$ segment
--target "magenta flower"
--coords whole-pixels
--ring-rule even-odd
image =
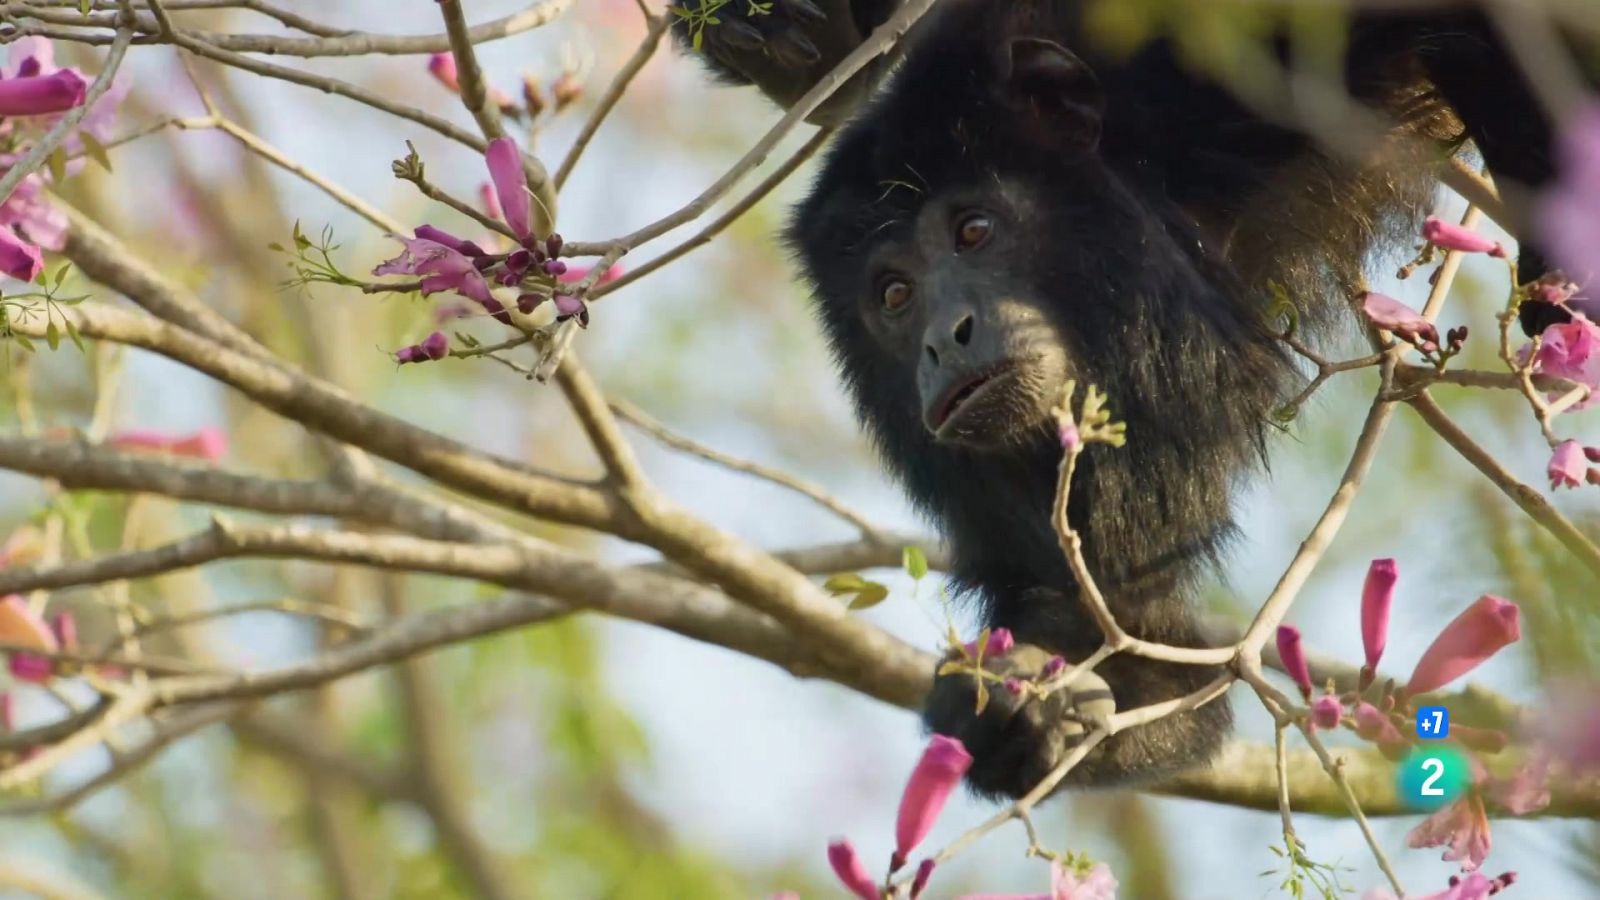
[[[1014,636],[1009,629],[1003,627],[994,629],[990,632],[985,646],[983,655],[985,659],[992,659],[1009,653],[1015,646]],[[975,640],[962,645],[967,657],[976,657],[978,653],[978,642]]]
[[[958,739],[936,734],[931,739],[910,777],[902,795],[896,822],[896,848],[890,865],[895,871],[905,865],[909,855],[930,831],[947,800],[973,762],[973,758]]]
[[[1361,610],[1361,626],[1365,655],[1365,665],[1364,680],[1369,680],[1375,671],[1385,649],[1393,595],[1398,576],[1396,561],[1391,558],[1375,559],[1370,565],[1363,588]]]
[[[74,80],[87,87],[88,79],[76,68],[61,68],[55,65],[53,47],[49,40],[41,37],[23,37],[11,43],[9,50],[9,63],[0,67],[0,85],[9,80],[55,78],[67,84]],[[126,97],[130,87],[129,79],[119,75],[80,120],[77,127],[64,144],[66,149],[76,156],[84,149],[78,133],[85,132],[104,143],[111,138],[111,128],[118,108]],[[83,165],[80,159],[68,163],[68,172],[74,172]],[[53,116],[82,102],[81,96],[78,102],[43,115]]]
[[[473,245],[426,225],[416,229],[416,238],[393,236],[405,246],[400,255],[381,264],[372,271],[376,275],[422,275],[421,289],[424,296],[442,291],[453,290],[488,307],[494,300],[487,282],[465,250]]]
[[[460,91],[457,65],[452,53],[447,52],[441,52],[430,55],[427,66],[428,71],[443,85],[452,92],[456,93]]]
[[[29,77],[0,78],[0,116],[33,116],[59,113],[80,105],[84,102],[88,84],[82,76],[71,70],[59,70],[51,74]]]
[[[911,885],[910,894],[912,900],[918,900],[925,890],[933,872],[936,867],[936,861],[932,858],[928,858],[921,861],[918,866]]]
[[[1446,625],[1420,659],[1406,687],[1406,692],[1413,695],[1426,693],[1440,688],[1476,667],[1504,647],[1520,638],[1519,611],[1516,604],[1487,593]]]
[[[1600,346],[1600,327],[1582,315],[1575,315],[1571,321],[1551,325],[1542,333],[1538,351],[1532,359],[1532,369],[1536,372],[1567,380],[1593,388],[1600,388]],[[1582,409],[1600,401],[1600,391],[1575,405],[1571,409]],[[1556,394],[1551,393],[1550,398],[1555,400]]]
[[[494,219],[503,221],[504,214],[493,186],[488,183],[482,183],[479,188],[479,200],[485,214]]]
[[[850,843],[844,839],[838,839],[828,844],[828,857],[830,865],[842,884],[860,900],[879,900],[879,893],[875,884]]]
[[[1557,151],[1559,178],[1541,197],[1536,219],[1543,241],[1560,267],[1581,283],[1590,283],[1600,271],[1600,103],[1592,103],[1568,122],[1560,135]]]
[[[31,282],[36,279],[43,270],[42,256],[39,247],[22,239],[15,231],[8,227],[0,226],[0,274],[23,281]]]
[[[440,332],[435,331],[422,341],[416,344],[401,348],[393,354],[396,362],[401,364],[434,361],[444,358],[449,352],[449,342],[447,337]]]
[[[1336,729],[1341,723],[1343,711],[1342,705],[1338,697],[1330,694],[1320,697],[1311,705],[1310,714],[1310,721],[1314,727],[1325,730]]]
[[[1312,692],[1312,683],[1307,662],[1302,648],[1301,634],[1298,629],[1292,626],[1280,626],[1277,631],[1276,641],[1281,663],[1285,672],[1294,680],[1304,697],[1309,700]]]
[[[1474,871],[1480,867],[1490,851],[1492,843],[1489,824],[1481,796],[1475,791],[1469,791],[1458,800],[1432,814],[1407,834],[1407,845],[1414,849],[1443,846],[1447,847],[1442,860],[1459,862],[1463,870]]]
[[[502,210],[505,223],[520,240],[525,241],[531,237],[531,197],[528,190],[520,153],[514,141],[509,138],[498,138],[490,142],[486,154],[486,160],[491,178]]]
[[[1508,872],[1491,881],[1480,873],[1472,872],[1463,877],[1452,876],[1446,889],[1423,896],[1416,896],[1413,900],[1484,900],[1515,882],[1515,872]],[[1384,888],[1374,888],[1363,893],[1360,900],[1395,900],[1393,893]]]
[[[566,266],[564,271],[558,274],[558,280],[563,283],[575,283],[581,281],[590,274],[593,268],[584,266]],[[620,278],[623,273],[623,268],[619,265],[611,265],[596,281],[596,286],[608,284]]]
[[[213,427],[206,427],[188,436],[175,437],[159,432],[143,430],[132,430],[119,432],[111,436],[109,443],[117,449],[133,449],[148,450],[216,462],[227,454],[228,442],[225,432]]]
[[[1547,465],[1547,473],[1552,489],[1563,487],[1577,487],[1583,483],[1588,468],[1585,450],[1575,439],[1561,442],[1554,451]]]
[[[1368,292],[1363,299],[1362,313],[1374,327],[1385,330],[1425,351],[1431,351],[1437,348],[1439,337],[1435,326],[1414,310],[1394,298],[1375,292]]]
[[[1423,237],[1429,242],[1444,249],[1467,252],[1481,252],[1498,257],[1505,257],[1505,251],[1501,244],[1485,237],[1463,226],[1445,221],[1433,216],[1426,218],[1422,231]]]

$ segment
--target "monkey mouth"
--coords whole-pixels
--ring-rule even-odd
[[[977,371],[970,376],[954,383],[947,388],[934,406],[928,420],[929,429],[937,439],[951,436],[960,426],[965,413],[983,406],[982,400],[996,389],[1013,368],[1009,361],[989,366]]]

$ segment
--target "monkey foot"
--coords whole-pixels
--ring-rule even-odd
[[[932,732],[960,739],[975,759],[966,779],[975,792],[992,797],[1020,797],[1037,787],[1084,737],[1093,722],[1116,711],[1109,683],[1093,672],[1080,673],[1071,686],[1054,692],[1042,699],[1027,691],[1017,696],[995,681],[987,681],[988,701],[982,713],[977,713],[977,679],[969,672],[955,672],[937,677],[924,712],[924,723]],[[1053,654],[1035,645],[1019,644],[1003,657],[985,660],[985,668],[1004,678],[1035,679]]]

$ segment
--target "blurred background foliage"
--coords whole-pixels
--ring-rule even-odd
[[[644,628],[583,617],[551,622],[258,706],[247,716],[205,730],[72,809],[44,818],[0,818],[0,865],[108,896],[138,898],[465,897],[482,895],[476,865],[527,898],[753,898],[787,887],[809,898],[834,895],[821,853],[828,836],[849,832],[870,863],[888,856],[894,800],[921,742],[912,717],[829,685],[800,683],[759,663]],[[115,171],[73,179],[63,195],[285,355],[387,410],[502,453],[584,476],[597,468],[557,395],[487,361],[395,368],[386,353],[432,330],[433,303],[318,287],[285,289],[283,259],[266,248],[299,222],[310,232],[332,227],[341,266],[359,273],[393,254],[393,242],[217,132],[167,130],[115,152]],[[716,448],[794,469],[894,528],[922,527],[878,469],[851,418],[775,233],[806,170],[715,241],[665,272],[599,302],[578,348],[608,390]],[[1368,559],[1395,555],[1403,572],[1389,659],[1412,660],[1442,623],[1481,592],[1500,592],[1522,603],[1527,640],[1480,671],[1479,678],[1523,702],[1538,703],[1541,682],[1594,671],[1600,591],[1573,560],[1404,411],[1350,522],[1291,617],[1319,649],[1359,659],[1356,599]],[[678,207],[734,160],[775,116],[750,92],[709,86],[692,64],[665,50],[651,62],[576,171],[563,198],[561,231],[573,239],[609,238]],[[230,434],[229,466],[275,474],[314,475],[320,465],[303,432],[163,360],[94,348],[8,356],[0,419],[5,429],[86,426],[99,410],[116,427],[183,431],[219,424]],[[1056,800],[1037,817],[1048,842],[1109,860],[1130,898],[1240,898],[1272,893],[1276,816],[1108,791]],[[467,221],[392,180],[388,164],[413,139],[439,184],[472,197],[484,173],[471,154],[336,98],[203,65],[202,76],[230,117],[400,219],[471,232]],[[1337,482],[1375,381],[1369,372],[1341,376],[1316,396],[1276,448],[1272,477],[1245,490],[1242,538],[1209,601],[1219,611],[1243,614],[1263,597]],[[232,562],[137,584],[126,599],[161,614],[286,598],[330,604],[364,618],[475,600],[480,589],[444,581],[284,563]],[[526,69],[546,85],[573,69],[586,88],[572,107],[540,125],[533,148],[557,161],[605,83],[644,32],[632,0],[581,0],[556,25],[482,49],[489,77],[510,91]],[[155,498],[66,493],[0,473],[0,535],[27,523],[61,523],[69,556],[149,545],[193,530],[207,513]],[[1342,41],[1326,4],[1099,0],[1103,33],[1129,49],[1156,34],[1178,34],[1197,59],[1224,67],[1289,9],[1333,53]],[[640,442],[644,463],[665,487],[717,524],[772,547],[847,538],[848,528],[778,491]],[[1493,870],[1520,869],[1525,897],[1579,897],[1595,882],[1597,831],[1583,822],[1497,824]],[[149,653],[259,665],[301,656],[335,635],[273,614],[246,614],[152,638]],[[1519,398],[1444,387],[1441,401],[1526,482],[1542,482],[1541,441]],[[1021,835],[1005,832],[942,871],[936,891],[1043,889],[1044,867],[1021,856]],[[422,56],[305,63],[466,123],[457,101],[427,76]],[[201,111],[169,49],[134,48],[126,125]],[[1466,365],[1493,369],[1492,318],[1506,287],[1494,265],[1470,265],[1440,325],[1472,324]],[[339,25],[385,31],[438,31],[433,4],[295,2],[282,6]],[[1379,882],[1351,822],[1301,817],[1311,856],[1350,867],[1349,885]],[[915,606],[905,578],[877,572],[896,593],[868,616],[925,647],[937,643],[940,617]],[[1378,823],[1409,883],[1441,885],[1451,869],[1431,852],[1402,850],[1410,818]],[[78,613],[87,635],[106,635],[117,596],[74,590],[51,600]],[[638,548],[550,529],[547,536],[626,562],[643,558]],[[1600,534],[1600,509],[1588,490],[1555,499],[1591,533]],[[64,698],[19,690],[24,722],[58,715]],[[194,20],[213,30],[266,30],[271,23],[220,10]],[[933,841],[973,825],[985,807],[966,801],[948,810]],[[1241,695],[1241,734],[1262,740],[1271,723]],[[474,20],[508,13],[520,3],[471,3]],[[90,753],[61,777],[88,778],[105,759]],[[489,339],[495,323],[463,319],[460,329]],[[1592,414],[1563,423],[1597,436]],[[433,786],[446,808],[417,802]],[[1378,281],[1402,298],[1418,288]]]

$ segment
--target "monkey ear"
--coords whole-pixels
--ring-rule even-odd
[[[1002,86],[1007,102],[1042,126],[1055,138],[1084,149],[1092,149],[1098,144],[1105,101],[1100,84],[1092,69],[1074,53],[1056,42],[1037,37],[1017,37],[1010,40],[1005,47],[1001,64]]]

